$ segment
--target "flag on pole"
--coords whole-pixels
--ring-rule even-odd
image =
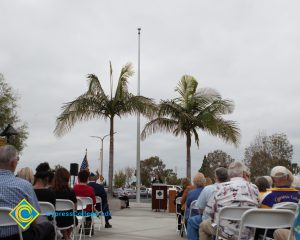
[[[87,158],[87,148],[86,151],[85,155],[81,164],[80,171],[82,171],[89,170],[89,166]]]

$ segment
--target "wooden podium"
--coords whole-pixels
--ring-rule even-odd
[[[176,208],[175,201],[176,195],[176,191],[174,188],[173,190],[169,189],[169,205],[168,203],[169,209],[168,207],[169,213],[176,213]]]
[[[152,210],[160,211],[161,209],[165,211],[167,210],[167,185],[163,184],[153,184],[152,187]]]

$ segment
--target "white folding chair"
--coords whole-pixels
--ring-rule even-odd
[[[4,227],[15,226],[18,228],[18,232],[20,240],[23,240],[22,231],[19,225],[10,217],[9,213],[10,213],[12,209],[10,208],[4,207],[0,207],[0,219],[1,219],[0,223],[0,227]]]
[[[96,204],[94,208],[97,215],[96,219],[95,217],[94,219],[94,223],[95,225],[98,224],[99,226],[98,231],[102,230],[101,229],[101,226],[103,226],[103,216],[104,212],[103,214],[102,198],[100,196],[96,196]],[[96,205],[98,204],[100,205],[100,209],[99,212],[96,208]],[[96,224],[96,220],[99,220],[99,223],[97,223]]]
[[[224,207],[219,210],[217,223],[216,238],[217,240],[221,237],[219,237],[219,232],[220,224],[221,220],[225,220],[240,221],[241,219],[242,214],[246,211],[253,208],[249,207],[244,207],[230,206],[226,206],[228,207]],[[220,238],[223,239],[225,238]]]
[[[238,240],[242,239],[241,238],[244,227],[256,228],[260,228],[268,230],[268,229],[291,228],[293,224],[295,216],[294,212],[284,209],[250,209],[243,213],[240,224],[239,235]],[[263,240],[267,237],[266,236],[267,231],[265,231],[265,233],[263,237]],[[291,233],[290,235],[288,239],[291,239]]]
[[[189,218],[192,217],[192,210],[198,210],[200,209],[196,206],[197,200],[193,200],[195,201],[192,201],[190,205]],[[198,213],[199,215],[199,212]]]
[[[80,203],[77,206],[77,210],[81,210],[83,214],[84,212],[85,214],[84,210],[85,210],[87,206],[92,206],[92,213],[90,217],[91,217],[91,225],[89,229],[89,237],[91,237],[92,233],[93,226],[94,222],[94,209],[93,200],[89,197],[77,197],[77,201]],[[87,217],[84,213],[82,217],[79,217],[77,218],[81,220],[81,224],[80,238],[81,240],[81,237],[83,230],[85,231],[84,223],[86,222],[86,219],[88,216]],[[85,233],[84,236],[85,238]]]
[[[54,227],[55,233],[55,239],[57,239],[57,226],[55,217],[55,209],[54,205],[49,202],[45,202],[39,201],[39,204],[41,209],[40,216],[42,216],[48,219],[49,215],[50,216],[52,217],[52,221],[51,221]]]
[[[272,208],[273,209],[285,209],[290,210],[296,212],[298,205],[297,203],[291,202],[282,202],[280,203],[274,204]]]
[[[176,229],[178,233],[178,231],[180,232],[178,229],[179,225],[180,226],[182,225],[178,223],[179,219],[180,216],[182,218],[181,212],[177,210],[180,209],[181,205],[181,201],[182,197],[177,197],[175,200],[176,210],[175,208],[176,212]],[[181,219],[180,220],[181,222]]]
[[[73,213],[73,221],[72,225],[64,227],[57,227],[57,230],[65,230],[71,228],[73,228],[72,237],[73,240],[75,238],[75,234],[74,232],[76,228],[75,211],[75,205],[71,200],[61,199],[56,199],[56,203],[55,210],[58,211],[72,211]]]
[[[183,237],[185,233],[186,237],[187,236],[187,232],[186,213],[188,211],[184,211],[184,214],[181,218],[181,225],[180,236]]]

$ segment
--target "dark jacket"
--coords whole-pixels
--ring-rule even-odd
[[[102,201],[102,204],[103,206],[107,204],[107,195],[103,185],[99,184],[95,182],[89,182],[88,185],[90,186],[94,189],[95,193],[95,195],[101,197]]]

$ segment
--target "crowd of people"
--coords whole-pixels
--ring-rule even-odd
[[[270,208],[282,202],[291,202],[298,203],[300,199],[299,189],[292,186],[295,179],[291,172],[286,167],[277,166],[272,169],[269,176],[263,176],[255,178],[255,183],[251,183],[249,169],[241,162],[235,161],[226,168],[220,167],[215,170],[214,184],[212,179],[206,177],[201,173],[197,173],[193,179],[192,185],[187,178],[182,180],[183,191],[177,193],[177,197],[181,197],[181,205],[179,210],[184,219],[179,218],[178,227],[182,227],[181,222],[184,221],[187,228],[187,239],[192,240],[209,240],[213,238],[218,230],[219,235],[226,239],[236,239],[239,232],[239,221],[221,219],[219,229],[217,229],[218,214],[221,208],[228,206],[255,208]],[[78,197],[90,197],[93,202],[93,206],[89,205],[85,208],[86,213],[91,213],[94,205],[99,212],[100,206],[96,201],[96,195],[102,198],[102,212],[109,212],[109,207],[106,192],[102,184],[97,183],[99,175],[84,169],[78,173],[78,183],[71,189],[70,184],[70,174],[68,170],[62,167],[53,171],[47,162],[39,164],[34,172],[29,168],[23,168],[15,175],[19,159],[18,151],[11,145],[0,146],[0,207],[14,208],[25,198],[38,212],[42,211],[38,202],[48,202],[55,206],[57,199],[66,199],[72,201],[76,207]],[[55,230],[51,222],[38,217],[23,234],[24,239],[39,240],[52,240],[55,236]],[[18,226],[13,226],[0,227],[0,240],[13,240],[18,239]],[[268,231],[267,235],[277,240],[287,240],[291,230],[285,229],[277,229],[273,231]],[[260,233],[264,233],[264,229],[257,229],[255,235],[253,229],[245,228],[242,234],[242,240],[257,239]],[[57,226],[61,228],[72,225],[73,217],[58,214],[56,218]],[[71,227],[61,231],[62,238],[66,240],[70,239],[73,229]],[[119,198],[126,202],[126,207],[129,207],[128,196],[119,190]],[[111,214],[105,214],[105,228],[112,228],[109,222]],[[87,217],[84,228],[91,228],[91,217]],[[191,203],[196,200],[196,209],[192,209],[190,216]]]
[[[213,185],[210,178],[207,182],[207,178],[201,173],[197,173],[193,180],[193,185],[185,178],[182,182],[183,190],[176,195],[181,198],[181,212],[180,216],[184,216],[185,219],[179,219],[178,225],[179,229],[184,226],[181,224],[184,220],[187,231],[187,238],[190,240],[208,240],[213,239],[217,232],[218,214],[221,208],[229,206],[237,207],[260,208],[270,208],[282,202],[289,202],[298,203],[300,199],[299,189],[292,186],[294,177],[290,171],[285,167],[281,166],[277,166],[272,169],[269,176],[262,176],[255,179],[255,184],[251,183],[250,178],[250,171],[243,163],[238,161],[230,164],[228,168],[220,167],[215,170],[215,182]],[[227,220],[221,219],[218,234],[225,239],[237,239],[239,232],[239,221]],[[242,240],[259,239],[259,234],[264,234],[265,229],[256,229],[244,228],[242,234]],[[267,236],[278,240],[287,240],[291,230],[285,229],[276,229],[267,232]],[[196,199],[196,210],[193,210],[190,217],[190,204]]]
[[[109,213],[109,207],[106,192],[102,184],[97,183],[99,176],[86,170],[78,172],[78,184],[75,184],[73,188],[70,187],[70,174],[68,170],[62,167],[52,171],[48,163],[42,163],[37,166],[35,174],[30,168],[22,168],[15,176],[15,171],[19,161],[18,151],[11,145],[0,146],[0,207],[15,208],[21,200],[26,199],[39,213],[41,210],[39,202],[49,202],[55,207],[57,199],[64,199],[71,200],[74,204],[76,210],[77,197],[90,197],[93,201],[96,210],[100,211],[100,203],[96,203],[96,195],[102,198],[102,212]],[[30,226],[29,228],[22,233],[24,239],[39,240],[53,240],[55,236],[54,228],[51,222],[41,218],[37,218]],[[5,227],[0,227],[0,240],[14,240],[18,239],[18,226],[9,226]],[[56,214],[56,225],[60,228],[71,226],[74,220],[72,214],[63,214],[65,215]],[[73,230],[71,227],[61,231],[63,240],[69,240]],[[111,228],[112,226],[109,222],[112,214],[104,214],[105,218],[105,228]],[[87,229],[91,227],[91,217],[87,217],[84,228]],[[83,210],[90,214],[93,210],[93,206],[89,205]],[[51,216],[48,216],[49,220],[51,220]],[[84,234],[89,234],[87,230]],[[77,218],[75,223],[78,224]]]

